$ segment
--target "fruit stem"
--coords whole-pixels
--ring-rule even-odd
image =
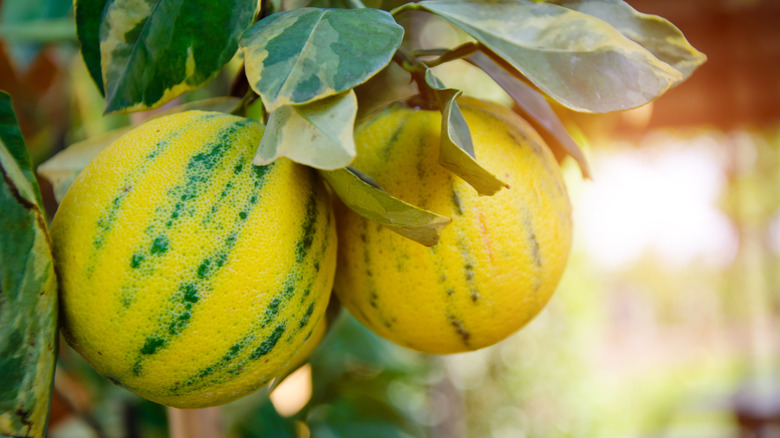
[[[247,90],[236,107],[230,112],[231,114],[246,117],[247,109],[258,97],[252,90]],[[264,120],[263,121],[265,124],[267,121],[267,117],[267,113],[263,107]]]
[[[410,51],[401,44],[397,50],[393,58],[394,61],[411,74],[413,79],[417,85],[419,94],[419,99],[414,100],[416,104],[425,109],[439,109],[438,102],[433,91],[427,83],[425,78],[425,74],[428,69],[428,65],[421,61]]]
[[[413,52],[415,56],[438,55],[439,57],[430,61],[426,62],[427,66],[431,68],[445,63],[451,61],[467,57],[479,50],[479,43],[467,42],[451,50],[443,49],[420,50]]]

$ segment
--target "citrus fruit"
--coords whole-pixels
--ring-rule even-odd
[[[192,408],[222,404],[253,391],[301,359],[299,352],[311,337],[321,338],[323,315],[328,304],[336,262],[336,231],[333,213],[324,188],[313,170],[284,159],[263,167],[253,166],[251,162],[264,129],[257,121],[218,113],[190,111],[149,121],[118,139],[84,169],[67,193],[53,220],[52,235],[61,287],[62,328],[66,339],[96,370],[119,385],[147,399],[170,406]]]
[[[372,177],[387,192],[410,203],[454,219],[443,231],[439,243],[429,248],[407,239],[346,209],[338,212],[339,254],[334,290],[344,306],[359,320],[378,334],[403,346],[428,353],[452,353],[478,349],[498,342],[528,323],[546,304],[563,273],[571,243],[571,209],[559,167],[547,146],[526,122],[508,109],[478,100],[462,99],[459,104],[471,130],[476,155],[481,164],[511,186],[491,196],[479,196],[471,186],[438,164],[441,116],[439,112],[411,108],[403,104],[394,104],[362,122],[356,130],[357,157],[352,166]]]

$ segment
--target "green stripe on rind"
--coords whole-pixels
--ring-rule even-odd
[[[238,38],[251,24],[257,4],[255,0],[226,0],[217,2],[206,0],[108,0],[100,27],[100,56],[102,60],[102,75],[107,100],[105,113],[121,110],[129,111],[156,107],[185,91],[198,87],[214,77],[238,50]]]
[[[265,312],[247,331],[245,335],[225,352],[221,358],[189,377],[183,384],[170,388],[171,393],[179,394],[185,391],[191,391],[216,382],[220,383],[240,376],[247,365],[267,354],[269,347],[275,346],[279,339],[274,340],[272,346],[270,339],[275,338],[274,334],[282,324],[277,324],[272,334],[260,341],[256,334],[275,322],[278,316],[296,295],[301,295],[301,304],[305,305],[308,299],[309,304],[301,318],[289,331],[285,323],[284,330],[288,334],[287,343],[291,341],[298,333],[309,325],[320,296],[309,294],[319,272],[318,268],[314,270],[314,275],[305,286],[301,287],[301,270],[308,266],[306,255],[310,259],[313,266],[317,267],[331,244],[328,231],[331,227],[332,215],[326,214],[327,220],[320,232],[323,236],[317,252],[307,251],[302,259],[296,259],[296,263],[288,273],[281,290],[270,300]],[[303,224],[317,223],[316,214],[324,208],[317,208],[316,198],[314,194],[307,202],[307,214]],[[304,224],[297,246],[306,241],[313,240]],[[316,218],[309,218],[310,205],[315,205],[314,212]],[[236,364],[231,363],[236,359],[240,361]],[[220,373],[215,373],[215,370],[224,370]],[[311,235],[317,235],[316,229]]]
[[[205,142],[202,150],[191,156],[181,182],[167,191],[168,201],[159,207],[146,232],[148,241],[142,244],[134,251],[129,263],[134,270],[133,281],[126,284],[121,292],[120,299],[126,307],[133,301],[133,296],[137,289],[134,285],[155,272],[155,262],[168,251],[169,241],[167,234],[175,223],[195,213],[193,204],[199,202],[198,193],[209,189],[212,183],[211,178],[214,174],[213,170],[218,166],[235,165],[222,163],[226,158],[236,154],[237,150],[232,144],[233,139],[242,135],[243,130],[250,128],[254,122],[239,120],[219,132],[212,141]],[[146,160],[137,174],[144,174],[150,160]],[[181,131],[171,134],[169,141],[174,141]],[[108,212],[116,212],[121,205],[111,208]],[[195,120],[197,122],[211,115],[207,114]],[[157,147],[149,155],[155,155]],[[225,238],[230,239],[230,234],[226,234]],[[247,160],[242,157],[239,162]]]
[[[125,199],[128,194],[137,181],[142,179],[153,162],[153,158],[159,155],[169,144],[170,140],[181,134],[181,130],[169,134],[167,138],[160,141],[155,145],[148,157],[134,172],[127,177],[121,187],[117,189],[117,193],[111,204],[101,215],[96,224],[97,231],[93,240],[93,246],[95,250],[92,253],[92,259],[89,265],[88,276],[94,268],[94,260],[98,252],[102,249],[105,239],[112,229],[118,217]],[[192,124],[188,124],[184,129],[186,129]]]
[[[142,371],[142,364],[147,358],[169,345],[171,341],[187,327],[202,297],[207,296],[211,291],[211,280],[229,261],[230,255],[246,222],[245,220],[236,220],[232,228],[224,230],[214,230],[223,236],[223,239],[215,239],[220,242],[220,247],[214,249],[198,263],[193,272],[185,274],[177,290],[160,311],[161,316],[157,323],[157,328],[147,335],[145,342],[141,348],[132,369],[133,375],[140,375]],[[265,167],[255,167],[253,172],[254,186],[241,203],[244,207],[242,211],[248,215],[257,204],[257,200],[261,194],[266,175],[275,165],[263,166]],[[204,163],[212,167],[218,165],[217,154],[201,154],[194,155],[189,163]],[[184,179],[190,185],[202,184],[207,185],[211,182],[205,178],[187,177],[186,173]],[[173,199],[183,199],[176,188],[169,192]],[[180,209],[181,204],[173,204],[172,211],[186,211]],[[170,211],[162,211],[160,216],[164,217]],[[215,144],[211,152],[221,148]],[[187,201],[198,196],[186,197]],[[206,172],[202,168],[199,172]],[[243,122],[237,122],[235,126]]]

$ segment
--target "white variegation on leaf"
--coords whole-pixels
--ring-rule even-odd
[[[298,163],[325,170],[339,169],[349,165],[356,155],[356,150],[353,131],[357,107],[357,99],[353,90],[308,104],[284,106],[270,113],[268,123],[253,162],[257,165],[266,165],[281,157],[286,157]]]
[[[118,111],[129,112],[158,107],[183,92],[200,87],[215,76],[219,71],[236,53],[240,36],[251,24],[257,4],[256,0],[224,0],[216,3],[203,0],[184,2],[177,0],[108,0],[103,11],[99,34],[102,77],[106,100],[105,113]]]
[[[335,9],[303,8],[270,15],[256,23],[242,36],[240,44],[245,56],[246,73],[251,87],[259,94],[268,112],[284,106],[304,104],[346,91],[368,80],[388,64],[402,40],[403,30],[387,12],[376,9]]]
[[[403,5],[393,13],[410,9],[425,10],[439,15],[470,35],[509,64],[545,93],[560,103],[576,111],[587,112],[607,112],[638,107],[654,99],[682,81],[687,76],[673,66],[656,57],[653,52],[626,36],[605,20],[559,5],[528,0],[473,0],[469,1],[425,1]],[[681,44],[678,39],[667,44]]]

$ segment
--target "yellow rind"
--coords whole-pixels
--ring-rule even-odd
[[[51,227],[60,282],[63,331],[68,341],[96,370],[132,392],[159,403],[182,408],[204,407],[225,403],[259,388],[293,360],[327,308],[336,262],[335,222],[324,188],[312,170],[280,158],[266,173],[261,189],[255,189],[251,161],[264,129],[261,124],[225,114],[191,111],[153,120],[123,136],[96,158],[79,176],[62,201]],[[223,158],[203,174],[208,180],[191,203],[189,213],[179,215],[170,228],[161,221],[176,199],[170,198],[176,187],[186,187],[187,164],[199,153],[208,153],[210,143],[219,142],[218,135],[241,120],[249,124],[229,137],[230,146]],[[202,286],[187,323],[162,346],[149,355],[140,353],[151,336],[165,332],[172,308],[181,314],[181,289],[190,281]],[[151,244],[157,232],[166,232],[168,250],[160,255],[147,252],[145,262],[154,261],[153,270],[144,274],[130,265],[134,255]],[[298,264],[296,254],[309,204],[316,205],[310,213],[316,217],[307,254]],[[249,356],[283,324],[284,330],[269,352],[252,361]],[[270,304],[294,283],[290,299],[285,299],[271,321],[261,326]],[[100,237],[100,224],[119,195],[123,197],[110,229]],[[234,233],[235,240],[218,270],[214,260]],[[198,279],[198,267],[210,256],[212,272],[206,279]],[[224,361],[225,354],[240,341],[245,343],[231,360]],[[244,218],[240,218],[254,192],[258,198]],[[186,383],[211,366],[211,370],[195,384]],[[169,143],[150,158],[161,141]],[[303,326],[299,328],[310,305],[312,309]]]
[[[438,164],[438,149],[441,119],[438,112],[412,109],[402,105],[394,105],[364,121],[356,130],[357,156],[353,166],[371,176],[389,193],[412,204],[452,218],[453,222],[443,230],[439,244],[427,249],[347,210],[338,214],[339,243],[339,261],[334,289],[342,303],[359,320],[381,336],[412,349],[432,353],[452,353],[478,349],[498,342],[522,327],[538,314],[552,294],[564,270],[571,244],[571,208],[559,168],[551,152],[529,125],[512,112],[496,105],[463,98],[460,105],[471,130],[477,159],[488,170],[511,185],[492,196],[479,196],[473,188]]]

